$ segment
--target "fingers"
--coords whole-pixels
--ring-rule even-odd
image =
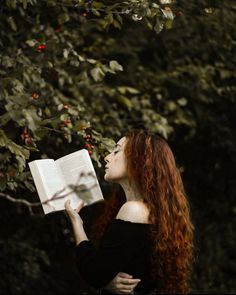
[[[120,290],[121,294],[132,294],[133,291],[136,286],[135,284],[134,286],[130,286],[125,288],[124,287],[123,285],[122,288]]]
[[[84,205],[84,201],[82,199],[80,203],[78,206],[75,210],[78,214],[79,213],[81,209],[82,209]]]
[[[131,276],[127,274],[126,275],[126,278],[122,277],[120,276],[119,280],[120,288],[119,288],[123,295],[124,294],[131,294],[134,289],[141,280],[139,279],[137,279],[127,278],[127,276]]]
[[[132,275],[126,274],[128,273],[120,272],[119,271],[118,276],[119,276],[123,278],[132,278]]]
[[[72,210],[71,206],[70,205],[70,200],[69,199],[67,200],[66,201],[64,204],[65,209],[68,210]]]
[[[65,201],[64,206],[67,211],[76,211],[78,214],[83,207],[84,205],[84,203],[81,199],[81,201],[76,209],[73,209],[70,204],[71,202],[71,200],[69,199]]]
[[[137,284],[142,280],[138,279],[126,279],[128,278],[124,279],[122,277],[119,281],[120,283],[124,285],[128,285],[129,286],[130,285]]]
[[[136,283],[128,285],[121,285],[122,290],[128,291],[132,291],[138,284],[139,282]]]
[[[119,272],[113,279],[106,287],[106,290],[110,291],[110,290],[115,294],[134,294],[132,293],[134,289],[138,284],[141,280],[137,278],[133,279],[133,276],[123,272]]]

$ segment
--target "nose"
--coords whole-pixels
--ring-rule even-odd
[[[108,163],[109,163],[109,155],[111,154],[108,154],[104,159],[105,162]]]
[[[108,163],[108,157],[107,155],[104,159],[105,163]]]

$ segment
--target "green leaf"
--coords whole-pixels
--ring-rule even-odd
[[[116,20],[113,21],[113,26],[116,28],[121,29],[122,27],[122,25],[120,24],[121,23]]]
[[[10,26],[13,31],[17,31],[17,27],[15,21],[13,17],[9,17],[8,16],[7,21],[10,25]]]
[[[9,121],[11,119],[8,113],[6,113],[1,116],[0,117],[0,126],[6,125]]]
[[[85,60],[85,58],[83,56],[79,55],[78,54],[79,61],[84,62]]]
[[[101,68],[97,67],[95,68],[93,68],[90,72],[90,73],[94,80],[95,81],[97,82],[102,80],[103,79],[105,75]]]
[[[16,4],[17,0],[7,0],[6,3],[9,8],[16,9]]]
[[[126,97],[123,95],[119,95],[117,98],[118,101],[125,106],[129,108],[131,108],[133,106],[131,100],[127,97]]]
[[[28,46],[33,47],[38,43],[38,41],[33,39],[29,39],[31,40],[28,40],[25,42]]]
[[[165,22],[165,28],[167,29],[171,29],[173,26],[173,20],[169,19],[168,18]]]
[[[67,59],[69,55],[70,50],[69,52],[69,50],[65,48],[63,51],[63,55],[65,59]]]
[[[123,71],[123,69],[122,65],[120,65],[117,61],[113,60],[112,59],[109,63],[110,68],[115,71]]]
[[[38,118],[37,111],[37,110],[33,108],[29,109],[23,109],[22,112],[26,120],[27,124],[28,127],[33,131],[34,131],[38,128],[38,124],[39,126],[41,120],[39,116]]]
[[[26,9],[27,8],[28,0],[21,0],[22,4],[23,4],[23,8]]]
[[[102,165],[100,161],[100,155],[99,155],[97,150],[93,150],[92,157],[91,155],[92,160],[94,160],[97,164],[99,168],[103,166]]]
[[[24,159],[28,159],[29,157],[29,151],[21,146],[20,146],[15,143],[10,139],[6,136],[5,132],[1,129],[0,130],[0,146],[4,147],[8,149],[14,154]]]
[[[100,146],[99,147],[103,149],[108,150],[110,153],[114,148],[116,143],[115,142],[113,139],[105,137],[103,137],[100,143]]]
[[[70,17],[68,13],[63,13],[59,15],[58,18],[58,23],[62,25],[63,24],[69,21],[70,19]]]
[[[182,97],[183,98],[178,99],[177,102],[180,106],[186,106],[188,102],[186,98]]]
[[[24,183],[26,187],[29,191],[34,192],[36,191],[35,186],[32,182],[28,181],[24,181]]]
[[[7,178],[5,177],[0,177],[0,191],[4,191],[6,189],[7,183]]]
[[[132,87],[121,86],[117,88],[120,93],[123,94],[127,93],[127,92],[132,94],[136,94],[140,93],[139,90],[136,89]]]
[[[87,59],[86,60],[86,61],[92,64],[96,64],[97,61],[94,59],[89,59],[91,58]]]
[[[1,63],[4,67],[9,68],[14,66],[15,62],[11,57],[7,56],[3,56]]]

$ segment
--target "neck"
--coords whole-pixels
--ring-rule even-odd
[[[130,185],[127,180],[126,181],[122,181],[120,184],[122,187],[125,193],[126,199],[128,201],[139,201],[143,200],[142,195],[141,197],[140,193],[136,187]]]

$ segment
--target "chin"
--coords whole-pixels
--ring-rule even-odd
[[[104,175],[104,180],[109,181],[109,178],[106,172]]]
[[[111,178],[112,177],[108,177],[110,176],[106,174],[104,176],[104,180],[108,182],[116,182],[115,179]]]
[[[104,178],[104,180],[110,182],[112,181],[105,173]]]

